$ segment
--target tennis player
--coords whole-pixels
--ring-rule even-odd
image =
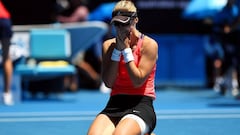
[[[107,87],[111,88],[110,98],[105,108],[99,114],[93,122],[88,132],[88,135],[147,135],[152,133],[156,125],[156,116],[153,105],[154,98],[156,98],[154,84],[156,67],[156,63],[158,55],[158,45],[156,41],[137,30],[136,25],[138,22],[137,10],[135,6],[131,1],[126,0],[122,0],[115,4],[112,14],[112,18],[111,22],[114,26],[116,30],[116,37],[105,41],[103,44],[103,59],[102,78]]]

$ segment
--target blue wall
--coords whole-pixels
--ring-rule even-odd
[[[206,81],[205,66],[205,59],[204,44],[207,43],[207,37],[203,35],[186,35],[182,34],[176,35],[153,35],[148,35],[153,38],[158,42],[159,46],[158,54],[159,56],[157,63],[156,85],[166,85],[189,86],[205,86]]]

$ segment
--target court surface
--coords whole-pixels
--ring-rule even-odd
[[[154,131],[155,135],[240,135],[240,100],[235,100],[228,94],[224,97],[218,95],[212,90],[201,88],[196,88],[192,89],[186,88],[159,88],[157,91],[157,98],[154,103],[157,115],[157,125]],[[109,96],[107,94],[103,94],[98,91],[80,90],[78,92],[72,93],[65,93],[58,98],[54,97],[47,99],[40,99],[36,100],[26,99],[21,103],[10,107],[2,105],[0,105],[0,135],[86,135],[88,129],[92,121],[96,115],[105,105]]]

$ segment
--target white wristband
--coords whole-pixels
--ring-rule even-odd
[[[120,60],[121,55],[121,51],[120,51],[115,48],[114,49],[112,53],[111,60],[114,61],[119,62]]]
[[[125,48],[122,52],[124,58],[124,62],[127,63],[134,60],[134,55],[133,57],[132,49],[130,48]]]

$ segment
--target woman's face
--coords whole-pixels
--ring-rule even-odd
[[[124,35],[125,35],[129,36],[131,29],[133,26],[133,20],[132,19],[127,23],[114,22],[114,26],[116,30],[116,31],[118,34],[123,36]]]

